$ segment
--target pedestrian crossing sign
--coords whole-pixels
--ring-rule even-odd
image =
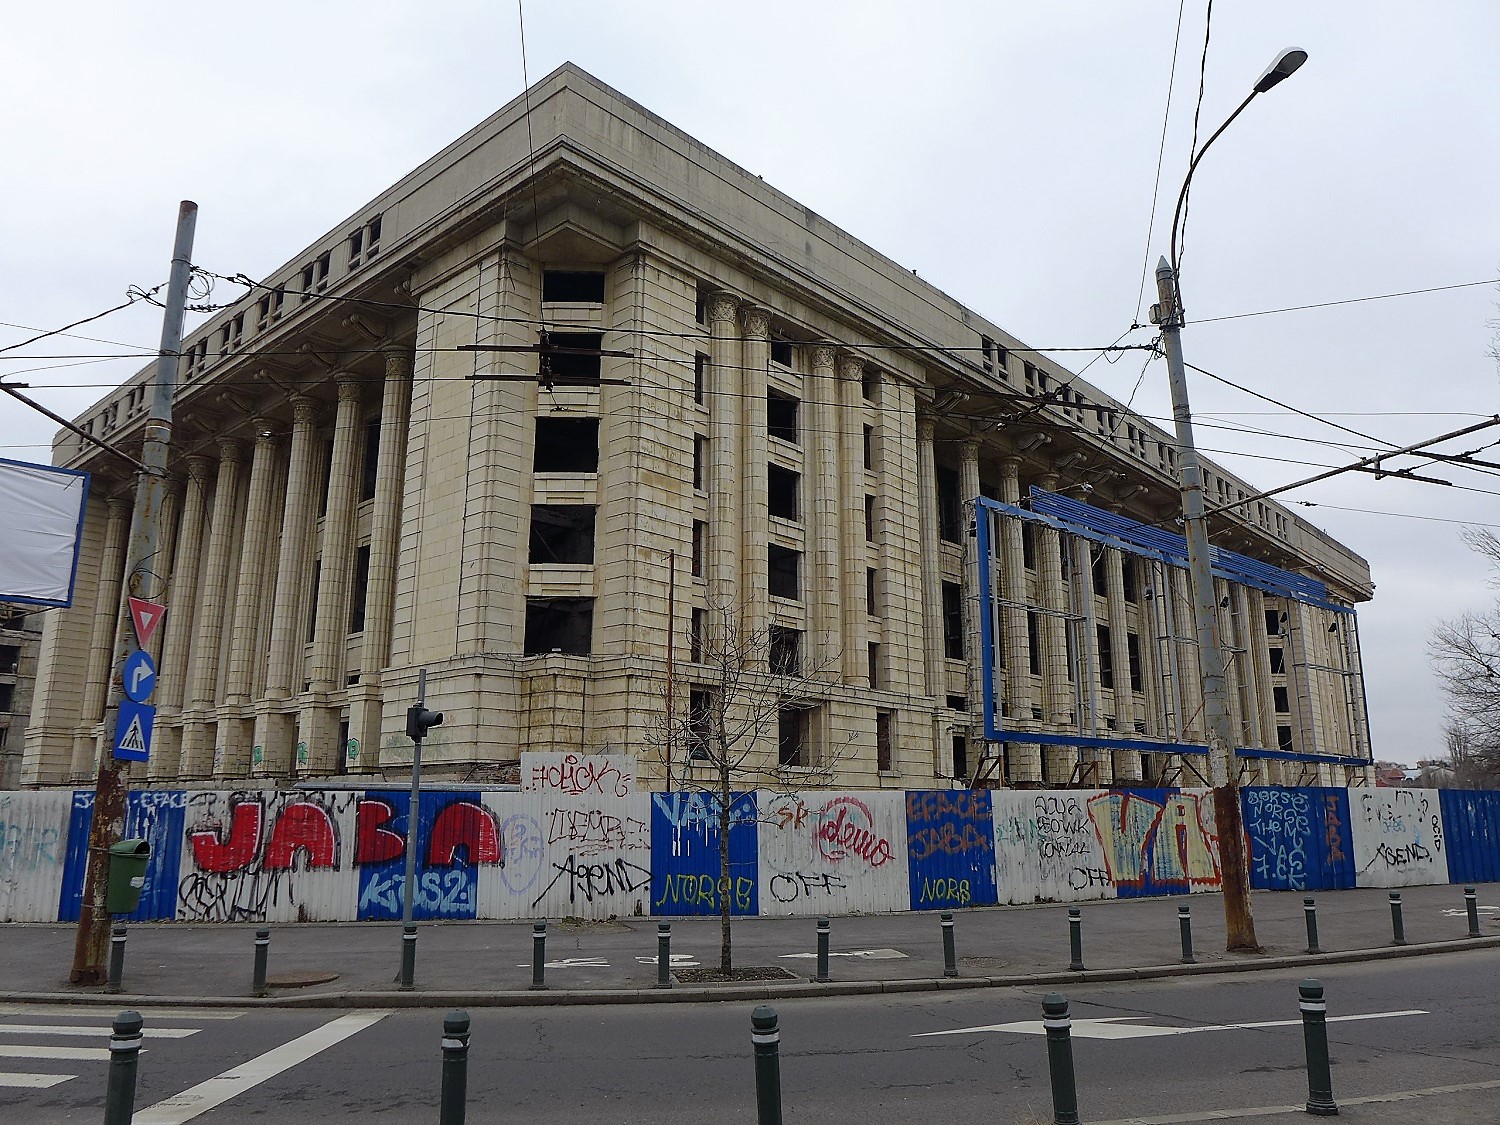
[[[155,706],[121,700],[113,747],[113,757],[124,761],[148,761],[155,716]]]

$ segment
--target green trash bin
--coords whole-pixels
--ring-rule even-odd
[[[106,903],[106,911],[111,914],[131,914],[138,908],[145,882],[146,872],[151,853],[148,841],[141,839],[123,839],[109,848],[109,860]]]

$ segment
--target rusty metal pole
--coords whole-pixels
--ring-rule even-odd
[[[182,201],[179,210],[149,415],[146,424],[128,545],[126,571],[116,629],[114,661],[104,717],[106,733],[114,730],[123,693],[123,664],[136,647],[127,599],[131,597],[163,602],[165,563],[157,557],[161,533],[160,518],[166,491],[168,450],[171,436],[173,399],[177,382],[184,309],[192,267],[191,259],[197,214],[197,203]],[[120,839],[124,832],[130,765],[107,750],[99,757],[88,852],[70,983],[93,986],[104,979],[111,921],[106,906],[109,847]]]

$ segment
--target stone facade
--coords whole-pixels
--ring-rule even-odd
[[[43,617],[38,613],[28,613],[25,607],[0,603],[0,789],[16,787],[20,778],[23,754],[23,738],[35,686]]]
[[[895,264],[571,65],[532,89],[530,129],[519,98],[403,179],[186,339],[176,406],[166,554],[170,557],[152,760],[133,781],[270,784],[342,774],[399,775],[411,762],[403,715],[425,668],[429,706],[448,715],[424,744],[425,762],[450,780],[494,781],[523,749],[638,752],[643,779],[661,784],[664,765],[654,747],[671,632],[676,711],[708,675],[692,650],[725,605],[752,631],[791,639],[816,689],[794,724],[795,766],[846,787],[920,788],[955,777],[1029,786],[1171,778],[1163,755],[984,744],[978,719],[977,566],[971,534],[976,495],[1016,502],[1030,486],[1091,489],[1090,501],[1151,522],[1177,510],[1171,437]],[[1005,712],[1027,722],[1078,726],[1077,698],[1089,698],[1089,717],[1164,738],[1194,734],[1194,650],[1166,617],[1186,612],[1186,575],[1130,573],[1113,549],[1093,560],[1071,536],[1009,522],[1000,548]],[[96,472],[74,609],[49,614],[22,782],[40,785],[85,781],[109,741],[103,718],[132,490],[113,465],[66,433],[54,445],[55,462]],[[1318,611],[1226,587],[1225,632],[1246,655],[1230,682],[1246,745],[1275,748],[1283,725],[1297,749],[1367,757],[1357,652],[1334,651]],[[1346,605],[1371,596],[1367,564],[1272,502],[1240,503],[1251,487],[1209,465],[1210,496],[1230,505],[1210,528],[1215,542],[1318,578]],[[78,423],[128,448],[139,442],[150,391],[148,370],[88,411]],[[773,723],[743,784],[786,779]],[[1069,610],[1083,595],[1104,629],[1082,647]],[[552,346],[620,354],[556,354],[551,382],[538,376],[540,331]],[[1285,612],[1288,639],[1276,672],[1263,622]],[[1260,780],[1307,780],[1279,762],[1255,767]],[[1346,767],[1321,764],[1314,776],[1343,783]],[[1342,669],[1326,677],[1287,673],[1313,665]]]

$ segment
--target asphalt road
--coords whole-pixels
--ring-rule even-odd
[[[1047,1123],[1052,1115],[1043,1039],[1028,1028],[981,1029],[1039,1020],[1042,990],[1011,989],[782,1002],[782,1078],[787,1122]],[[147,1051],[141,1058],[136,1124],[436,1119],[439,1088],[441,1012],[203,1011],[147,1010]],[[756,1120],[748,1003],[475,1010],[467,1112],[469,1122],[688,1123]],[[1126,984],[1085,985],[1071,989],[1080,1108],[1085,1122],[1224,1120],[1225,1111],[1300,1106],[1307,1096],[1295,973],[1260,972]],[[1500,1122],[1500,951],[1486,951],[1326,967],[1329,1017],[1349,1017],[1330,1024],[1336,1096],[1348,1121],[1450,1123]],[[99,1120],[105,1083],[104,1034],[66,1035],[63,1030],[107,1023],[99,1009],[0,1008],[0,1120],[38,1124]],[[73,1075],[51,1086],[6,1086],[3,1074]],[[1459,1088],[1392,1101],[1365,1100],[1439,1088]],[[46,1057],[83,1048],[97,1055]],[[1255,1119],[1292,1120],[1262,1111]],[[153,1027],[174,1036],[151,1039]]]

